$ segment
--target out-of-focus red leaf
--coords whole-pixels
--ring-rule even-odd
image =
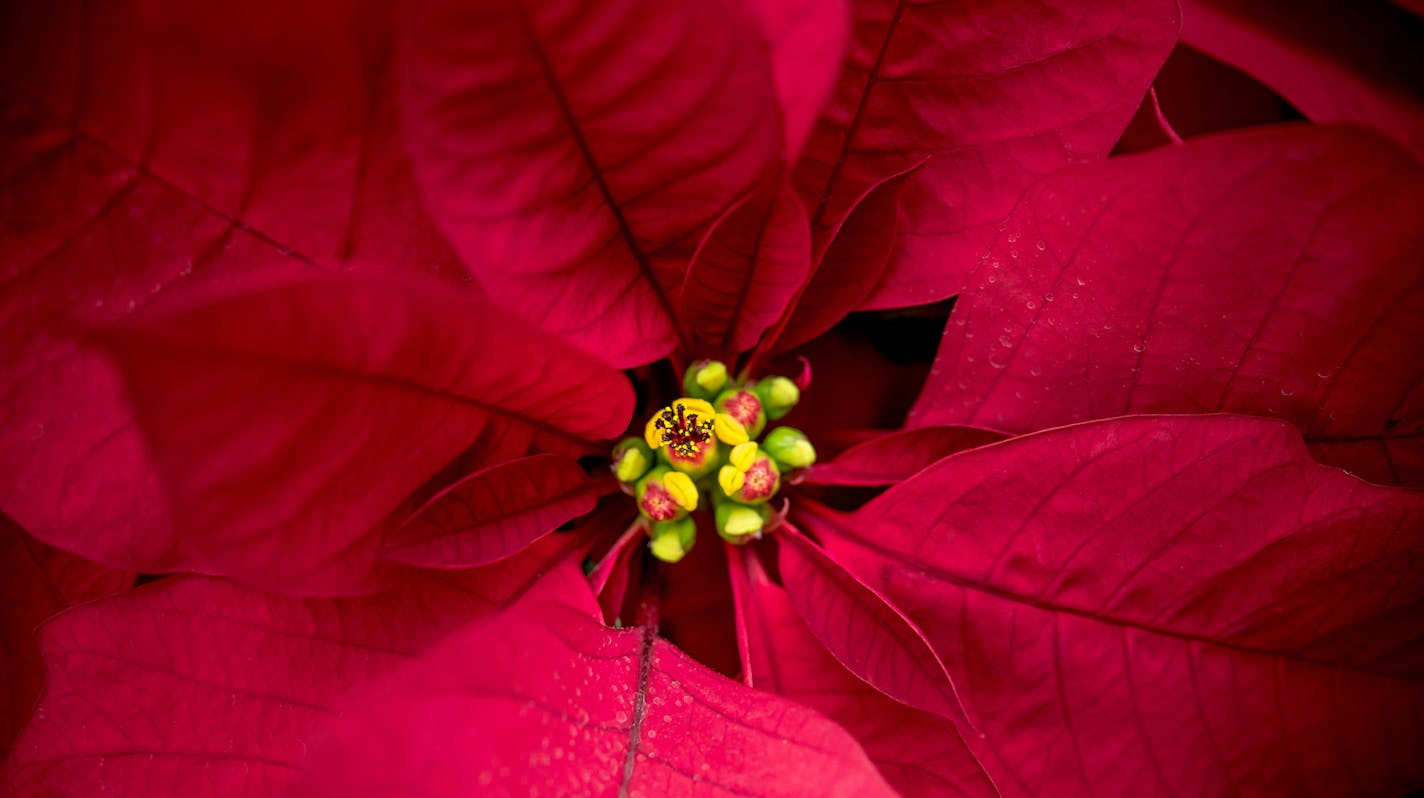
[[[628,795],[784,795],[893,796],[852,736],[825,718],[789,701],[749,690],[712,673],[660,639],[649,629],[609,630],[583,614],[557,604],[533,602],[459,633],[362,702],[338,724],[313,756],[310,771],[299,785],[301,795],[458,797],[474,794]]]
[[[805,481],[809,484],[871,486],[889,485],[902,481],[935,462],[951,454],[1003,440],[1003,434],[971,427],[926,427],[888,433],[851,447],[830,462],[816,465],[806,472]]]
[[[0,335],[0,506],[36,537],[111,564],[170,563],[171,523],[163,491],[111,364],[76,341],[75,329],[103,325],[206,285],[240,287],[327,270],[464,272],[421,209],[402,147],[389,69],[391,15],[379,6],[323,3],[294,7],[265,0],[234,6],[155,0],[92,3],[59,0],[40,4],[6,4],[0,12]]]
[[[850,0],[761,0],[747,4],[749,12],[756,17],[771,44],[770,57],[777,96],[780,101],[785,160],[794,163],[806,138],[819,117],[839,76],[849,43],[851,23]]]
[[[561,342],[502,315],[479,300],[440,287],[387,281],[314,281],[229,298],[181,312],[132,322],[105,332],[100,340],[118,361],[143,428],[169,485],[180,523],[167,566],[230,575],[280,591],[315,595],[363,588],[379,548],[378,523],[416,487],[494,424],[576,438],[612,437],[624,429],[632,412],[633,394],[623,375]]]
[[[1278,92],[1308,118],[1323,122],[1354,122],[1377,129],[1418,158],[1424,158],[1424,61],[1419,50],[1420,23],[1407,13],[1383,3],[1344,3],[1310,0],[1283,5],[1266,0],[1183,0],[1182,41],[1250,74]]]
[[[26,723],[40,695],[43,667],[34,631],[43,621],[69,606],[123,590],[133,583],[133,574],[107,568],[50,547],[32,538],[7,518],[0,516],[0,648],[5,654],[0,660],[0,752],[2,762],[12,741]]]
[[[1424,478],[1424,259],[1424,171],[1385,140],[1357,129],[1298,126],[1235,134],[1059,173],[1027,191],[953,312],[932,374],[909,422],[914,425],[968,424],[1018,433],[1086,419],[1134,413],[1227,411],[1279,416],[1300,426],[1318,457],[1376,480],[1418,485]]]
[[[251,592],[220,580],[187,576],[165,580],[61,615],[41,629],[41,640],[48,671],[45,698],[3,773],[18,795],[211,796],[281,796],[317,738],[352,691],[392,671],[445,634],[491,610],[491,601],[454,578],[412,580],[389,592],[355,599],[298,600]]]
[[[957,721],[965,717],[949,672],[918,627],[887,601],[879,591],[867,585],[799,533],[788,528],[778,537],[779,567],[789,598],[808,628],[843,666],[896,701]]]
[[[948,665],[985,737],[966,739],[1005,794],[1196,795],[1291,793],[1397,795],[1424,783],[1418,752],[1424,744],[1424,643],[1417,633],[1424,616],[1424,496],[1414,491],[1378,487],[1312,462],[1296,431],[1280,421],[1221,415],[1140,417],[1089,423],[1026,436],[947,458],[846,517],[818,511],[814,527],[823,539],[922,625]]]
[[[194,4],[176,0],[119,0],[96,5],[77,0],[6,6],[0,21],[0,74],[9,100],[33,103],[46,121],[65,131],[52,155],[69,159],[75,149],[97,148],[132,171],[133,182],[154,181],[175,192],[233,227],[225,235],[256,234],[268,244],[327,268],[464,272],[420,206],[401,135],[392,67],[393,10],[387,0],[317,0],[297,8],[277,0],[258,0],[240,5]],[[143,226],[171,220],[135,209],[131,221]],[[35,193],[63,195],[68,181]]]
[[[849,672],[826,651],[798,616],[784,590],[772,583],[754,557],[748,557],[746,617],[755,688],[782,695],[817,710],[847,729],[859,741],[886,780],[904,796],[997,796],[996,791],[952,722],[932,714],[916,710],[892,700]]]
[[[806,278],[811,264],[810,234],[803,204],[785,180],[769,184],[718,222],[698,250],[688,270],[680,298],[681,317],[691,329],[695,351],[728,360],[756,345],[763,332],[780,318]]]
[[[598,500],[593,483],[575,461],[548,454],[538,454],[497,465],[466,477],[434,497],[400,525],[386,534],[380,557],[413,565],[441,568],[458,568],[485,564],[509,556],[568,521],[592,510]]]
[[[687,260],[704,230],[764,178],[780,157],[782,144],[767,41],[738,5],[625,0],[550,4],[515,0],[475,4],[427,0],[410,9],[405,65],[408,126],[427,203],[483,285],[510,308],[620,367],[649,362],[669,353],[680,340],[672,299],[683,283]]]
[[[1036,177],[1070,162],[1100,158],[1110,151],[1176,40],[1177,8],[1171,0],[1126,4],[1085,0],[1050,5],[1034,0],[973,4],[866,0],[856,3],[853,39],[847,64],[821,122],[813,131],[797,171],[797,185],[807,202],[818,241],[832,231],[865,188],[930,156],[930,162],[908,182],[901,196],[900,236],[887,275],[869,301],[874,308],[920,304],[953,295],[1021,190]]]

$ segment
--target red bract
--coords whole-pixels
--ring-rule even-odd
[[[851,736],[835,724],[795,703],[731,685],[657,637],[654,627],[609,631],[588,615],[564,605],[527,603],[490,624],[476,625],[451,638],[338,723],[314,755],[310,774],[298,782],[296,795],[419,795],[454,798],[482,793],[578,795],[760,795],[893,796]]]
[[[1400,794],[1424,778],[1416,752],[1424,742],[1424,687],[1417,678],[1424,653],[1417,634],[1424,555],[1424,497],[1417,492],[1376,487],[1312,462],[1295,433],[1282,422],[1226,416],[1115,419],[1045,432],[949,457],[846,517],[818,511],[814,529],[922,626],[953,674],[966,707],[985,735],[966,739],[1005,794],[1282,794],[1309,787],[1330,794]]]
[[[1424,224],[1424,169],[1377,136],[1346,128],[1284,127],[1199,141],[1178,148],[1062,171],[1026,192],[976,271],[953,313],[932,375],[912,417],[913,425],[965,423],[1018,433],[1086,419],[1144,412],[1236,412],[1279,416],[1300,426],[1319,457],[1378,481],[1418,485],[1424,477],[1424,401],[1417,364],[1424,363]]]
[[[736,0],[704,5],[647,0],[248,4],[216,10],[163,0],[7,8],[0,29],[0,309],[0,509],[49,545],[152,575],[153,584],[59,614],[38,632],[49,674],[44,699],[3,770],[16,795],[526,794],[1387,794],[1424,786],[1419,644],[1424,498],[1314,463],[1311,456],[1380,481],[1420,484],[1421,218],[1416,91],[1301,25],[1278,37],[1258,4],[1188,3],[1183,25],[1196,46],[1254,72],[1313,120],[1349,119],[1386,133],[1304,124],[1181,143],[1147,90],[1176,40],[1176,3]],[[794,434],[732,458],[738,430],[724,418],[700,420],[719,459],[665,482],[643,424],[687,392],[755,416],[770,399],[717,393],[779,373],[790,422],[838,458],[810,467]],[[101,590],[43,594],[39,567],[6,553],[23,601],[5,626],[7,650],[32,651],[31,624]],[[959,293],[935,362],[884,333],[899,322],[939,335],[949,304],[841,322],[850,311],[944,300]],[[1138,108],[1160,150],[1102,162]],[[656,474],[662,512],[689,525],[654,527],[623,494]],[[26,653],[16,661],[17,722],[30,710],[38,671]],[[740,532],[708,506],[751,501],[752,473],[774,503],[738,506]],[[67,554],[54,555],[117,590],[130,578]],[[703,356],[726,361],[702,383],[681,368]],[[629,468],[607,475],[604,457],[617,436]],[[898,428],[928,373],[910,429]]]

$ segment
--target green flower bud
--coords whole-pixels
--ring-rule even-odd
[[[709,400],[725,387],[729,378],[726,366],[722,361],[704,359],[696,361],[690,365],[683,377],[683,387],[687,396]]]
[[[777,420],[784,416],[800,401],[800,390],[792,380],[781,376],[774,376],[761,379],[751,387],[761,400],[767,416],[770,420]]]
[[[769,511],[765,505],[748,506],[734,502],[723,502],[716,507],[715,514],[716,528],[720,536],[727,541],[740,545],[759,537],[769,517]]]
[[[780,426],[771,431],[761,445],[763,450],[774,459],[783,470],[807,468],[816,462],[816,451],[805,434],[799,430],[786,426]]]
[[[751,439],[757,438],[765,428],[767,421],[767,416],[761,400],[757,394],[745,388],[733,388],[724,391],[717,396],[713,403],[715,408],[719,413],[728,415],[740,422]]]
[[[696,523],[690,516],[674,521],[654,523],[649,531],[650,539],[649,547],[654,556],[663,562],[674,563],[680,561],[693,546],[696,539]]]
[[[612,454],[612,470],[618,480],[624,483],[632,483],[644,475],[654,463],[652,452],[640,438],[630,437],[622,440],[614,448]]]

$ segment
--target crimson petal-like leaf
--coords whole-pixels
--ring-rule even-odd
[[[852,45],[846,67],[822,121],[813,132],[797,171],[797,185],[806,199],[818,240],[847,214],[849,203],[875,182],[932,156],[930,162],[909,181],[901,198],[900,237],[886,277],[869,302],[876,307],[920,304],[954,294],[1021,190],[1034,179],[1065,164],[1104,157],[1120,135],[1176,40],[1177,8],[1172,0],[1125,4],[1096,0],[1075,0],[1053,4],[1024,0],[979,4],[893,0],[862,0],[856,3]]]
[[[612,630],[560,604],[531,602],[459,633],[356,707],[315,752],[300,795],[459,797],[473,794],[628,795],[798,795],[893,796],[855,741],[843,729],[798,704],[747,689],[714,674],[657,637],[650,628]]]
[[[949,720],[896,703],[849,672],[824,649],[798,616],[784,590],[772,583],[754,557],[748,557],[746,581],[749,593],[747,621],[754,686],[797,701],[827,715],[854,735],[886,780],[904,796],[997,796],[997,792],[964,742],[957,728]]]
[[[442,568],[455,568],[482,565],[509,556],[568,521],[592,510],[597,501],[596,490],[587,475],[575,462],[554,455],[537,454],[491,467],[469,476],[434,497],[396,529],[386,533],[381,557],[414,565]]]
[[[406,59],[407,120],[425,197],[434,214],[486,289],[517,312],[621,367],[653,361],[680,343],[672,298],[682,285],[688,256],[704,230],[765,177],[781,152],[778,111],[767,45],[756,24],[735,5],[626,0],[553,4],[508,0],[479,4],[426,0],[410,9]]]
[[[999,433],[970,427],[926,427],[889,433],[858,444],[846,450],[830,462],[816,465],[806,472],[804,480],[808,484],[870,486],[889,485],[902,481],[935,462],[951,454],[1002,440],[1005,436]]]
[[[7,518],[0,516],[0,649],[5,653],[0,668],[0,762],[4,759],[12,741],[28,719],[39,697],[43,670],[34,630],[44,621],[69,606],[120,591],[132,585],[133,574],[104,567],[45,545],[33,539]]]
[[[1390,8],[1385,4],[1305,2],[1285,6],[1265,0],[1184,0],[1182,42],[1248,73],[1276,91],[1309,119],[1324,122],[1351,122],[1369,126],[1385,134],[1418,158],[1424,158],[1424,93],[1419,85],[1418,24],[1403,11]]]
[[[363,588],[380,543],[377,524],[414,489],[493,425],[506,425],[573,438],[609,438],[625,429],[634,399],[626,377],[557,340],[517,323],[470,296],[428,285],[372,281],[315,281],[234,297],[152,320],[139,319],[106,332],[101,339],[123,371],[136,409],[176,503],[181,532],[173,542],[179,562],[188,568],[234,576],[275,589],[315,594]]]
[[[935,366],[909,422],[913,425],[967,424],[1017,433],[1095,418],[1135,413],[1225,411],[1279,416],[1300,426],[1318,457],[1376,480],[1420,485],[1424,478],[1424,259],[1424,170],[1385,140],[1357,129],[1295,126],[1231,135],[1061,172],[1027,191],[953,311]]]
[[[3,776],[19,795],[210,796],[281,796],[322,728],[332,721],[348,693],[392,671],[446,633],[491,610],[491,600],[453,581],[412,580],[389,592],[354,599],[292,600],[248,591],[223,581],[199,577],[180,577],[149,585],[118,597],[70,611],[44,626],[41,635],[48,675],[44,701],[16,748]]]
[[[75,328],[99,326],[213,283],[238,287],[326,270],[413,271],[463,275],[463,268],[421,208],[401,141],[390,70],[391,14],[384,4],[319,2],[301,6],[262,0],[236,6],[161,0],[118,0],[97,5],[78,0],[6,5],[0,11],[0,329],[0,507],[37,538],[110,564],[164,571],[180,566],[171,553],[172,524],[163,490],[111,363],[76,340]]]
[[[823,539],[922,625],[952,671],[985,736],[966,739],[1005,794],[1196,795],[1293,793],[1395,795],[1424,786],[1424,765],[1416,754],[1424,744],[1424,640],[1417,634],[1424,616],[1424,494],[1375,486],[1312,461],[1295,430],[1280,421],[1220,415],[1143,417],[1095,422],[1029,435],[947,458],[846,517],[816,526]]]
[[[799,533],[788,527],[778,538],[779,565],[788,596],[808,628],[845,668],[897,701],[954,720],[965,718],[949,672],[927,640],[923,632],[875,589],[867,585]]]
[[[780,318],[808,274],[811,262],[811,245],[805,210],[794,190],[783,179],[759,191],[716,224],[698,250],[688,270],[681,294],[681,316],[691,329],[698,352],[704,349],[713,356],[728,359],[756,345],[763,332]]]
[[[785,160],[794,163],[806,138],[819,117],[839,76],[849,43],[851,23],[850,0],[760,0],[749,4],[748,10],[757,17],[771,44],[771,66],[781,110]]]

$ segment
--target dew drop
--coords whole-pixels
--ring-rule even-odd
[[[1029,310],[1033,310],[1037,307],[1036,303],[1030,300],[1026,302],[1026,308]]]
[[[1293,389],[1289,389],[1285,387],[1280,387],[1280,394],[1284,397],[1291,397],[1295,393]]]
[[[1145,350],[1145,343],[1140,342],[1132,346],[1133,351],[1137,353],[1143,353]]]
[[[1316,372],[1316,376],[1321,379],[1329,379],[1333,373],[1333,369],[1322,369]]]
[[[1037,240],[1035,247],[1040,251],[1046,251],[1047,246],[1045,240]]]
[[[1036,367],[1031,367],[1029,371],[1031,377],[1037,377],[1041,375],[1041,370]]]
[[[1043,298],[1045,302],[1050,303],[1055,302],[1055,295],[1052,293],[1047,293]]]
[[[1087,286],[1087,281],[1081,276],[1076,276],[1076,284],[1079,286]]]

